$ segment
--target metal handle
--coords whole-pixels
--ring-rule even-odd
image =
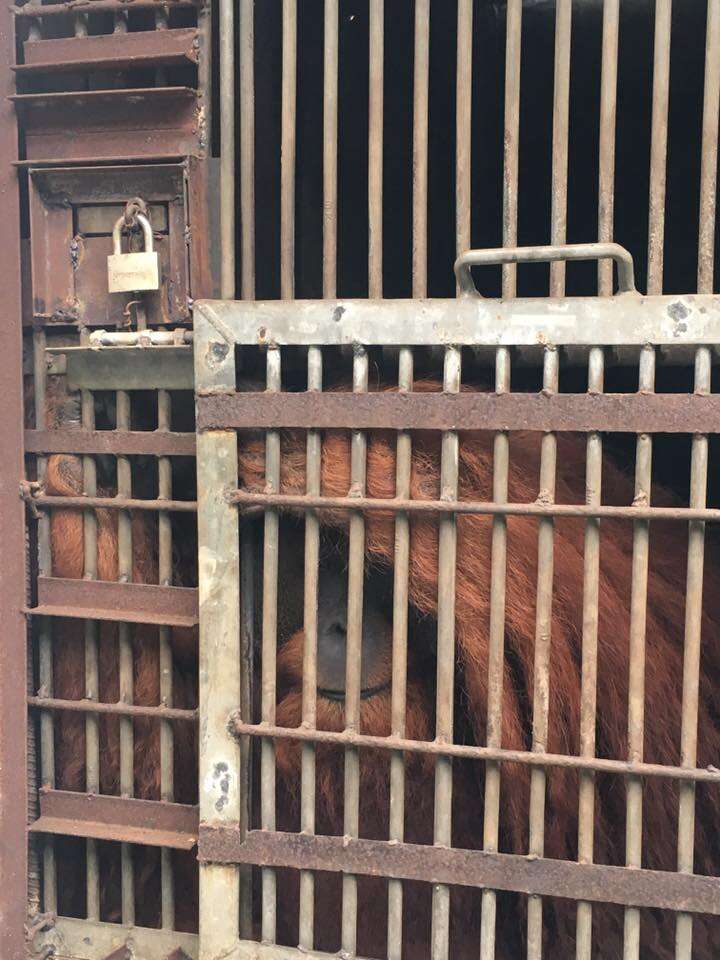
[[[618,266],[618,293],[636,293],[634,282],[634,268],[631,254],[623,247],[615,243],[588,243],[572,245],[556,245],[508,248],[496,248],[466,251],[457,258],[454,269],[461,294],[478,294],[471,272],[471,267],[516,263],[613,259]]]

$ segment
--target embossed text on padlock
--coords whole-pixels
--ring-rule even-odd
[[[125,220],[122,216],[116,221],[113,231],[113,252],[108,258],[108,288],[110,293],[116,293],[159,290],[159,268],[158,253],[154,251],[151,225],[147,217],[138,212],[137,221],[141,225],[144,237],[145,251],[123,253],[121,249],[121,230]]]

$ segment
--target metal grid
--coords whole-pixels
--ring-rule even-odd
[[[437,504],[449,557],[454,518],[467,509],[494,514],[493,571],[503,568],[503,539],[508,514],[539,516],[546,540],[554,515],[576,515],[587,519],[586,594],[590,596],[596,583],[593,537],[597,537],[599,517],[616,516],[615,508],[587,503],[586,507],[563,507],[554,510],[550,504],[502,506],[507,482],[505,460],[509,432],[518,423],[518,414],[526,414],[531,427],[548,431],[567,428],[569,423],[588,431],[596,470],[600,469],[600,430],[620,428],[652,431],[670,424],[677,431],[698,431],[701,434],[692,448],[694,474],[691,508],[662,513],[662,507],[629,507],[624,513],[637,527],[639,574],[642,575],[642,538],[651,518],[665,516],[689,522],[692,551],[701,551],[703,522],[718,519],[714,511],[705,511],[701,493],[703,471],[703,432],[717,415],[714,404],[665,403],[664,398],[656,405],[651,397],[609,398],[599,412],[596,404],[585,406],[585,419],[580,421],[581,398],[557,396],[558,405],[533,405],[532,398],[509,395],[510,352],[516,346],[534,348],[538,342],[589,348],[590,393],[601,392],[604,359],[600,344],[611,346],[614,354],[626,358],[623,348],[636,342],[656,344],[664,357],[674,358],[678,342],[692,352],[697,344],[714,347],[717,323],[715,301],[688,296],[601,305],[596,301],[548,301],[518,314],[517,304],[470,308],[454,303],[424,303],[418,320],[418,304],[388,304],[388,312],[377,312],[371,304],[335,301],[338,251],[338,3],[326,0],[323,109],[323,294],[328,301],[314,304],[293,304],[278,312],[270,326],[262,306],[248,310],[247,330],[235,335],[238,342],[272,344],[268,360],[269,387],[280,390],[280,355],[293,342],[292,328],[307,322],[313,331],[299,339],[308,346],[308,389],[319,390],[323,384],[320,344],[331,341],[348,346],[392,343],[400,348],[399,389],[410,391],[413,381],[414,352],[408,344],[448,345],[450,372],[459,381],[460,371],[451,368],[458,363],[460,343],[487,344],[496,365],[496,392],[508,393],[509,406],[492,411],[418,403],[412,414],[389,403],[384,409],[379,397],[363,408],[355,396],[352,407],[323,397],[323,404],[309,403],[303,411],[302,397],[283,397],[265,409],[256,396],[248,399],[245,413],[232,412],[242,426],[281,427],[285,409],[291,424],[308,428],[308,465],[319,464],[321,426],[343,425],[355,429],[356,447],[362,448],[362,427],[375,426],[384,415],[388,426],[398,431],[397,502],[383,505],[398,512],[393,646],[393,736],[372,745],[392,751],[392,787],[395,801],[391,839],[402,841],[402,812],[403,753],[417,749],[417,741],[402,740],[404,719],[404,662],[406,661],[406,602],[410,518],[416,510],[426,511],[426,505],[409,499],[407,483],[413,448],[409,429],[426,423],[430,413],[437,429],[445,429],[445,445],[452,454],[454,427],[468,412],[486,427],[499,430],[495,441],[496,487],[491,505],[469,505],[453,497],[452,476],[446,476],[448,499]],[[166,464],[168,455],[191,450],[192,437],[149,437],[118,430],[117,433],[86,430],[72,443],[68,438],[28,435],[27,449],[49,454],[61,446],[63,452],[85,454],[87,493],[77,502],[70,498],[53,506],[86,507],[87,533],[92,540],[93,506],[119,510],[127,549],[127,509],[160,511],[161,554],[167,558],[167,511],[194,510],[194,503],[171,500]],[[193,619],[192,598],[182,597],[178,588],[171,598],[166,594],[134,590],[132,584],[39,582],[40,597],[51,612],[102,614],[108,619],[145,620],[157,624],[169,620],[186,625]],[[418,0],[415,11],[413,107],[413,298],[423,298],[427,294],[429,3]],[[241,296],[252,300],[255,290],[253,3],[240,3],[239,155]],[[648,294],[661,293],[669,73],[670,3],[657,3],[652,125],[649,279]],[[294,2],[283,2],[282,86],[281,295],[289,300],[294,294],[297,10]],[[383,274],[383,2],[372,1],[369,55],[373,74],[369,93],[369,221],[372,240],[368,256],[370,296],[382,296]],[[708,294],[713,290],[715,172],[720,61],[717,42],[720,8],[714,0],[709,3],[703,132],[698,292]],[[473,3],[459,1],[457,34],[456,234],[459,253],[470,246],[472,55]],[[307,729],[293,732],[265,727],[264,732],[303,739],[303,831],[313,833],[312,793],[314,740],[336,741],[348,751],[350,769],[366,740],[360,734],[336,735],[313,731],[313,609],[316,586],[312,524],[317,523],[315,514],[307,515],[305,690],[303,705]],[[510,0],[505,32],[507,33],[506,84],[505,86],[503,243],[512,247],[518,241],[518,182],[522,3]],[[127,717],[155,716],[162,729],[165,757],[169,748],[169,732],[173,721],[195,719],[188,713],[168,707],[148,708],[125,702],[132,699],[126,662],[123,703],[93,706],[93,702],[65,702],[48,697],[49,631],[39,631],[42,697],[29,696],[30,706],[41,707],[41,734],[47,743],[41,759],[43,782],[51,780],[51,710],[82,710],[88,716],[88,729],[95,729],[95,717],[104,711],[124,717],[126,761],[130,744]],[[551,241],[556,244],[565,241],[567,206],[568,110],[571,3],[559,0],[556,28]],[[613,236],[614,114],[616,105],[619,0],[605,0],[602,56],[601,158],[598,239],[609,242]],[[125,498],[123,502],[91,497],[94,454],[111,452],[125,473],[126,456],[145,452],[157,457],[162,487],[157,502]],[[583,671],[584,734],[583,752],[588,764],[577,763],[575,758],[550,757],[538,750],[514,758],[533,767],[537,810],[544,799],[543,768],[554,763],[579,768],[586,806],[592,801],[592,771],[614,771],[616,774],[627,774],[626,764],[592,758],[593,622],[587,622],[583,647],[588,659]],[[152,65],[140,47],[145,39],[140,33],[124,34],[126,5],[94,0],[91,18],[110,14],[114,41],[119,45],[110,61],[100,45],[83,47],[93,68],[121,67],[131,58],[136,66]],[[484,848],[496,853],[497,825],[490,810],[498,803],[499,761],[513,758],[493,740],[491,723],[487,746],[474,748],[448,743],[430,751],[442,758],[472,756],[488,762]],[[235,204],[231,201],[236,176],[233,136],[223,136],[223,296],[232,297],[235,292]],[[387,875],[396,878],[389,882],[391,929],[388,934],[388,955],[399,956],[401,950],[402,876],[427,876],[411,862],[412,851],[403,847],[388,857],[382,848],[372,850]],[[311,950],[313,935],[311,897],[314,867],[338,863],[336,848],[315,843],[308,851],[299,844],[294,847],[292,862],[307,869],[304,871],[300,947]],[[587,893],[578,913],[578,956],[590,956],[590,901],[603,898],[609,882],[619,884],[621,903],[638,894],[632,878],[624,889],[619,874],[595,874],[597,887],[589,879],[586,887],[570,872],[564,882],[575,884],[579,894]],[[692,723],[683,724],[683,759],[681,768],[657,768],[650,764],[633,767],[645,776],[672,776],[687,785],[682,800],[686,827],[695,784],[699,779],[715,783],[716,775],[695,769]],[[233,97],[232,4],[220,4],[224,97],[221,97],[222,127],[226,135],[237,107]],[[44,25],[63,13],[75,36],[67,39],[95,43],[97,38],[85,36],[86,16],[76,5],[27,6],[18,11],[21,21]],[[149,101],[163,99],[162,71],[183,61],[191,62],[195,51],[179,35],[181,31],[169,30],[161,57],[167,61],[157,69],[155,97],[148,91],[136,91]],[[715,895],[715,887],[673,885],[669,877],[653,887],[653,878],[643,877],[651,890],[647,901],[672,908],[688,890],[704,904]],[[537,892],[537,880],[522,874],[524,864],[486,859],[480,872],[473,875],[475,882],[484,883],[493,867],[493,879],[499,890],[508,874],[516,870],[513,888]],[[302,503],[277,495],[238,495],[241,507],[268,507],[271,544],[273,517],[279,507],[344,507],[344,503],[305,499]],[[41,44],[49,44],[36,26],[27,39],[24,62],[16,73],[31,79],[44,74],[48,63]],[[501,586],[493,591],[491,678],[498,679],[497,664],[502,662],[503,599]],[[154,158],[196,152],[203,133],[178,145],[178,133],[162,134],[149,147]],[[483,957],[493,956],[493,884],[483,891]],[[435,955],[443,955],[447,937],[444,914],[446,893],[442,886],[435,897]],[[68,923],[63,928],[67,953],[84,957],[88,925]],[[92,956],[104,956],[122,943],[102,923],[93,926]],[[221,918],[208,913],[207,931],[219,922],[218,941],[235,943],[233,911]],[[690,707],[687,716],[692,717],[692,680],[699,639],[688,625],[687,682]],[[450,883],[470,862],[451,858],[442,866],[439,856],[432,862],[440,880]],[[272,856],[251,834],[241,857],[252,863],[272,863]],[[212,431],[232,424],[222,404],[216,409],[205,403],[205,427]],[[145,950],[163,957],[179,941],[146,933]],[[352,952],[354,881],[351,872],[346,885],[349,906],[343,947]],[[701,396],[708,390],[709,353],[698,347],[697,393]],[[226,661],[213,667],[225,692],[235,684],[235,668]],[[172,886],[163,867],[163,917],[172,925]],[[607,295],[612,291],[611,264],[602,260],[599,268],[599,293]],[[503,269],[503,293],[509,299],[516,292],[515,264],[509,263]],[[564,290],[564,271],[561,263],[552,267],[550,292],[560,298]],[[581,816],[585,860],[592,860],[592,819]],[[682,914],[678,956],[689,956],[690,921]],[[57,46],[57,61],[52,66],[75,67],[72,44]],[[686,836],[678,864],[679,871],[692,872],[692,842]],[[29,156],[52,165],[54,155],[47,152],[56,141],[48,137]],[[272,604],[267,601],[266,656],[262,660],[270,663],[275,651],[272,648]],[[355,514],[355,576],[359,586],[358,555],[362,555],[361,515]],[[551,390],[558,357],[548,349],[543,359]],[[248,703],[247,674],[240,677],[233,705]],[[248,888],[241,899],[241,932],[249,936]],[[271,746],[264,746],[266,790],[269,792],[273,775]],[[356,358],[358,386],[363,387],[367,373],[367,357],[359,352]],[[163,800],[173,799],[168,764],[163,764]],[[452,641],[450,608],[445,608],[443,638],[448,650]],[[193,109],[185,115],[180,135],[186,135],[200,117]],[[308,469],[308,497],[319,497],[319,478]],[[53,876],[52,845],[44,846],[46,878]],[[222,868],[203,867],[206,877],[235,877]],[[547,880],[540,893],[551,895],[560,888],[561,880]],[[274,922],[271,910],[263,920],[265,938],[271,939]],[[445,709],[440,729],[451,738],[451,712]],[[347,867],[362,873],[362,861],[351,861],[351,852],[362,848],[349,846]],[[418,340],[407,339],[408,322],[419,322]],[[44,333],[35,333],[36,357],[43,357]],[[262,946],[245,948],[252,953],[278,955],[278,950]],[[377,505],[361,497],[353,501],[354,508],[372,509]],[[224,325],[235,308],[217,307],[217,314]],[[131,17],[155,6],[136,0]],[[160,33],[168,24],[163,22],[164,8],[156,10],[156,27]],[[542,829],[535,823],[534,846],[542,851]],[[449,787],[439,788],[440,806],[449,804]],[[208,956],[215,956],[215,935],[207,935]],[[266,830],[272,823],[272,805],[264,804]],[[165,399],[161,392],[158,427],[166,416]],[[271,900],[272,870],[265,871],[267,897]],[[17,101],[30,117],[36,101]],[[86,427],[90,425],[93,404],[86,395]],[[346,311],[342,323],[330,322],[337,308]],[[543,720],[541,713],[533,725],[541,742]],[[161,562],[161,585],[167,585],[168,567]],[[547,678],[546,665],[538,663],[538,680]],[[128,891],[131,869],[126,857],[124,874]],[[92,652],[94,627],[88,626],[88,649]],[[546,463],[552,460],[552,437],[548,437]],[[230,703],[224,700],[217,706],[226,718]],[[117,812],[105,815],[116,825],[123,817]],[[224,515],[228,523],[235,522],[235,507]],[[356,454],[358,478],[361,476],[362,451]],[[211,472],[205,481],[207,490],[218,478]],[[491,701],[497,724],[500,700]],[[635,324],[632,337],[626,335],[626,321]],[[191,940],[182,941],[189,953],[197,948]],[[650,359],[642,361],[650,385]],[[588,493],[597,492],[588,470]],[[353,833],[354,811],[350,809],[348,832]],[[116,157],[111,145],[99,157]],[[35,498],[37,507],[47,507],[46,497]],[[629,912],[629,937],[637,920]],[[157,44],[154,43],[152,64],[158,64]],[[283,850],[275,858],[279,864],[287,861]],[[357,675],[349,677],[348,689],[357,684]],[[78,156],[98,160],[91,150]],[[231,754],[234,763],[241,763],[242,753]],[[52,881],[46,881],[52,909]],[[691,566],[697,579],[701,560]],[[227,544],[230,567],[236,558]],[[241,725],[238,729],[246,734],[258,733]],[[574,309],[575,322],[568,322],[568,311]],[[638,477],[639,493],[648,480]],[[247,814],[242,804],[237,817],[241,820]],[[168,649],[161,639],[165,667]],[[126,894],[126,919],[130,919],[129,899]],[[445,576],[453,576],[450,567],[443,564]],[[241,638],[247,652],[247,628]],[[114,91],[116,100],[128,91]],[[444,678],[445,692],[450,693],[447,676]],[[242,550],[247,550],[247,538],[243,538]],[[248,760],[243,763],[249,781]],[[122,840],[124,827],[114,839]],[[44,375],[37,378],[38,392]],[[69,817],[79,817],[79,807]],[[356,789],[351,775],[350,792]],[[59,154],[57,160],[65,162],[67,157]]]
[[[250,801],[242,792],[216,816],[217,784],[205,776],[200,835],[201,903],[218,904],[221,889],[239,895],[238,868],[219,864],[262,864],[262,938],[268,955],[290,956],[288,947],[269,948],[277,937],[274,868],[294,866],[304,871],[300,897],[302,951],[312,949],[312,869],[341,871],[343,879],[341,950],[354,956],[357,943],[357,873],[389,877],[388,956],[402,951],[402,878],[433,882],[431,954],[438,957],[450,955],[449,884],[483,886],[481,950],[488,958],[495,954],[495,889],[528,893],[527,955],[543,954],[542,896],[559,895],[578,901],[578,955],[591,955],[593,902],[626,904],[625,956],[638,955],[640,907],[678,910],[678,956],[689,955],[693,912],[717,913],[719,880],[692,875],[691,795],[697,781],[720,783],[718,771],[695,768],[703,525],[718,518],[704,503],[707,431],[716,432],[717,399],[709,393],[710,351],[700,326],[689,325],[673,348],[696,345],[696,390],[691,396],[651,395],[656,350],[674,354],[661,326],[673,297],[642,298],[630,289],[604,300],[487,302],[469,290],[465,272],[469,263],[615,254],[628,271],[624,288],[632,284],[631,265],[617,247],[470,253],[457,262],[461,299],[406,304],[383,302],[251,303],[199,302],[194,312],[198,429],[208,463],[198,491],[201,526],[201,640],[213,683],[204,703],[213,752],[205,754],[205,770],[225,763],[239,784],[238,753],[227,738],[228,713],[217,709],[218,683],[230,706],[234,693],[225,682],[227,655],[240,662],[237,557],[226,560],[225,549],[241,532],[235,507],[265,510],[261,716],[255,724],[244,715],[232,722],[236,735],[262,738],[260,828],[245,835],[237,830],[238,807]],[[642,757],[644,652],[649,525],[662,517],[690,523],[682,766],[645,764]],[[457,517],[469,512],[493,515],[487,744],[472,746],[453,741],[455,553]],[[599,529],[601,517],[625,518],[633,523],[629,741],[628,760],[595,758]],[[554,526],[556,516],[586,520],[583,618],[581,752],[577,757],[547,753]],[[507,516],[538,518],[538,566],[532,747],[512,752],[500,745]],[[365,736],[359,731],[360,650],[366,514],[380,509],[396,516],[392,734],[386,738]],[[435,740],[423,743],[403,737],[407,635],[408,523],[419,513],[432,515],[439,525]],[[315,729],[317,538],[324,511],[348,512],[349,592],[345,729],[339,733]],[[306,639],[303,680],[303,725],[293,730],[275,724],[276,683],[278,510],[306,514]],[[652,873],[640,864],[642,777],[672,778],[685,785],[678,873]],[[578,863],[543,860],[547,770],[555,766],[577,770],[581,781]],[[651,435],[668,430],[695,433],[690,507],[651,507],[649,492]],[[628,784],[628,869],[593,864],[594,772],[624,777]],[[452,757],[488,761],[483,852],[453,850],[451,832]],[[402,841],[402,752],[431,755],[435,761],[435,847],[418,849]],[[386,841],[358,840],[358,752],[368,747],[394,752],[390,785],[393,816]],[[530,765],[530,844],[526,857],[497,852],[500,760]],[[313,746],[323,742],[345,750],[344,838],[314,837]],[[636,493],[634,503],[617,507],[599,502],[602,431],[637,430]],[[493,500],[485,503],[458,499],[458,432],[497,431]],[[276,832],[274,741],[280,737],[303,743],[301,835]],[[557,430],[588,432],[587,502],[583,505],[553,503]],[[533,504],[507,503],[509,436],[517,428],[541,431],[540,498]],[[374,499],[364,494],[366,428],[398,430],[397,499]],[[407,489],[412,429],[442,429],[440,499],[410,500]],[[318,490],[318,428],[351,430],[351,486],[347,496],[322,497]],[[460,393],[462,344],[477,346],[478,315],[496,317],[495,355],[496,393]],[[267,430],[264,491],[236,490],[234,451],[244,429]],[[609,340],[632,349],[639,360],[639,396],[602,394],[604,347]],[[281,492],[280,429],[308,430],[307,494]],[[352,393],[319,394],[318,346],[328,343],[353,345]],[[436,345],[448,325],[443,393],[412,394],[412,348]],[[509,346],[527,347],[544,342],[542,394],[509,394]],[[367,394],[367,350],[389,341],[402,347],[397,392]],[[235,347],[256,348],[267,343],[267,388],[262,394],[235,393]],[[588,359],[588,395],[557,395],[560,350],[585,345]],[[282,350],[298,344],[308,348],[308,391],[279,394]],[[238,943],[239,926],[234,911],[212,949],[255,957],[258,947],[246,939]],[[584,308],[598,311],[592,338],[579,319],[564,329],[540,322],[559,308],[578,318]],[[656,334],[651,346],[635,320],[641,303]],[[626,420],[613,417],[612,404],[624,401],[631,414]],[[714,315],[714,298],[700,296],[696,305]],[[541,328],[521,328],[531,310]]]
[[[32,392],[24,436],[30,482],[22,484],[33,548],[37,528],[37,578],[22,606],[34,628],[27,701],[30,710],[28,922],[24,932],[9,912],[7,924],[28,943],[10,946],[6,955],[64,956],[92,960],[135,952],[156,958],[196,956],[192,853],[197,837],[197,805],[192,796],[194,773],[183,760],[176,785],[176,760],[192,741],[197,720],[188,668],[177,665],[174,651],[197,627],[197,589],[173,584],[177,552],[191,527],[175,521],[195,514],[193,484],[175,465],[196,453],[192,423],[173,429],[192,383],[188,329],[190,296],[212,291],[207,193],[211,132],[210,7],[195,3],[125,5],[101,0],[80,10],[76,4],[30,4],[9,9],[8,91],[23,138],[12,169],[30,168],[29,226],[33,268],[24,313]],[[160,215],[162,288],[154,299],[108,298],[106,285],[107,203],[125,204],[132,194],[156,204]],[[80,572],[60,577],[53,566],[52,528],[55,518],[81,517],[84,544]],[[62,376],[81,394],[80,423],[47,420],[46,398]],[[47,464],[57,457],[82,464],[82,487],[69,496],[52,496],[45,488]],[[141,764],[146,750],[158,751],[157,790],[148,793]],[[84,755],[79,786],[63,767],[73,738]],[[134,684],[145,668],[155,673],[159,692],[154,700]],[[117,572],[107,575],[108,529],[117,535]],[[136,568],[145,549],[153,556],[154,582]],[[117,783],[112,785],[112,743],[117,746]],[[59,657],[75,656],[75,676]],[[138,390],[153,391],[145,411]],[[24,905],[23,883],[12,884]],[[29,201],[21,188],[21,209]]]

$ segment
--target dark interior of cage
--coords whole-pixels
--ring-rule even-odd
[[[664,292],[683,295],[696,289],[706,4],[685,0],[673,9],[664,264]],[[653,49],[653,3],[636,0],[621,5],[619,54],[614,238],[633,255],[638,290],[646,286]],[[341,4],[339,67],[339,141],[338,296],[368,296],[368,2]],[[410,297],[412,288],[412,109],[414,5],[408,0],[393,0],[385,9],[383,296]],[[536,0],[523,5],[520,129],[518,245],[548,244],[551,200],[554,24],[553,3]],[[503,245],[503,139],[505,3],[479,1],[473,11],[472,190],[471,233],[473,249]],[[455,65],[457,5],[433,4],[430,22],[428,295],[455,296]],[[298,4],[297,159],[295,292],[298,299],[322,297],[322,159],[323,5],[321,0]],[[275,0],[255,9],[256,298],[275,299],[280,295],[279,240],[282,4]],[[597,237],[599,107],[602,4],[588,1],[574,4],[572,34],[567,241],[585,243]],[[282,650],[303,627],[304,518],[286,513],[280,523],[277,704],[303,689],[291,662],[283,662]],[[431,612],[410,606],[408,670],[418,715],[413,738],[433,740],[436,622]],[[458,758],[453,761],[453,847],[482,848],[485,760]],[[688,505],[692,436],[660,433],[653,436],[652,475],[660,505]],[[360,836],[387,840],[389,752],[363,750],[360,808]],[[432,794],[421,786],[433,780],[435,759],[420,752],[406,754],[406,843],[432,844]],[[86,842],[80,838],[55,838],[59,913],[86,917]],[[253,722],[259,720],[259,672],[262,666],[263,514],[244,515],[241,528],[254,558],[252,573]],[[160,848],[133,847],[136,924],[155,928],[162,923]],[[602,824],[607,864],[624,864],[625,797],[617,774],[596,773],[596,791],[614,815]],[[342,747],[325,743],[317,748],[327,760],[316,832],[342,833]],[[316,891],[317,949],[340,949],[341,901],[337,875],[318,873]],[[173,513],[173,583],[197,585],[197,534],[192,513]],[[176,877],[175,928],[197,930],[197,872],[192,853],[171,851]],[[101,896],[100,920],[121,920],[121,844],[98,841]],[[392,567],[377,554],[366,558],[366,592],[382,630],[392,630]],[[694,357],[658,351],[655,392],[685,394],[694,391]],[[406,942],[426,943],[430,934],[431,885],[406,881]],[[606,351],[604,391],[625,394],[638,392],[639,351]],[[498,900],[498,920],[507,957],[518,956],[525,945],[521,898],[510,894]],[[543,388],[543,349],[511,351],[512,391],[537,392]],[[616,432],[603,437],[603,456],[615,464],[631,497],[636,460],[636,435]],[[531,747],[532,706],[523,659],[512,647],[507,652],[507,680],[516,691],[526,750]],[[462,385],[481,390],[495,389],[494,349],[462,350]],[[101,700],[117,701],[117,630],[111,623],[100,630]],[[452,888],[451,943],[479,919],[481,892],[467,886]],[[560,349],[559,392],[573,394],[588,391],[587,352]],[[664,800],[651,810],[646,830],[667,832],[669,848],[676,842],[677,823],[664,814],[676,805],[677,784],[658,778],[651,786]],[[277,942],[297,945],[299,870],[280,871],[286,907]],[[321,572],[347,572],[347,529],[342,523],[321,533]],[[238,348],[238,390],[264,390],[266,350]],[[370,388],[394,387],[399,379],[397,350],[369,348]],[[278,831],[300,830],[299,799],[292,778],[277,777]],[[325,346],[323,389],[344,388],[352,381],[352,353]],[[467,680],[458,664],[454,721],[454,742],[470,746],[478,738],[469,721]],[[158,496],[158,476],[153,457],[131,457],[132,496],[148,500]],[[293,392],[307,389],[307,350],[282,348],[282,389]],[[188,708],[196,707],[196,652],[179,643],[173,653]],[[594,296],[597,290],[597,265],[583,262],[567,267],[567,295]],[[152,431],[158,427],[154,391],[132,393],[131,429]],[[518,270],[518,297],[548,296],[548,265],[525,265]],[[192,752],[185,734],[175,739],[176,802],[197,803],[197,775],[183,785],[178,775]],[[192,501],[197,496],[193,460],[172,458],[172,497]],[[415,381],[443,382],[443,350],[414,349]],[[86,652],[80,635],[73,664],[63,664],[66,697],[82,698]],[[193,396],[179,391],[172,396],[172,430],[194,430]],[[113,394],[95,394],[95,429],[114,430],[118,424]],[[141,658],[158,659],[158,634],[151,627],[134,645],[135,679],[141,679]],[[102,495],[117,494],[116,457],[94,457]],[[158,734],[156,721],[135,720],[135,777],[147,761],[141,743]],[[571,802],[576,802],[578,773],[547,772],[548,795],[556,802],[571,781]],[[500,268],[474,271],[478,292],[486,298],[501,295]],[[63,739],[86,737],[82,716],[55,724],[56,754],[62,756]],[[720,506],[716,443],[710,438],[707,505]],[[84,749],[78,748],[75,770],[56,770],[56,785],[74,790],[84,777]],[[101,757],[100,790],[118,793],[117,758]],[[387,651],[367,668],[369,691],[388,685]],[[703,830],[703,812],[716,809],[712,783],[697,786],[698,836]],[[262,901],[259,867],[252,870],[253,927],[249,934],[258,938]],[[387,878],[361,880],[361,899],[387,898]],[[581,471],[564,490],[572,503],[585,502],[584,461],[575,459]],[[334,673],[322,687],[335,715],[343,699]],[[279,770],[292,768],[298,751],[279,740],[276,748]],[[547,924],[569,924],[574,905],[560,899]],[[101,738],[117,747],[120,719],[101,719]],[[259,777],[254,775],[250,824],[260,825]],[[621,906],[604,906],[610,928],[622,928]],[[510,825],[502,826],[499,850],[514,849]],[[718,554],[712,526],[708,526],[706,552]],[[698,935],[712,942],[711,920]],[[259,740],[253,737],[253,770],[259,755]],[[650,924],[651,935],[665,936],[665,927]],[[364,637],[365,649],[377,652],[375,639]],[[239,432],[239,448],[256,438]],[[608,741],[604,757],[620,760]],[[440,438],[426,438],[430,457]],[[719,723],[717,699],[707,707]],[[328,656],[342,657],[328,639]],[[578,857],[575,837],[566,856]],[[676,567],[684,570],[686,542]],[[540,493],[536,476],[527,489]],[[685,583],[675,585],[680,603]]]

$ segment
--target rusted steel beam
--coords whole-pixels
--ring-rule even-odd
[[[65,579],[40,576],[38,580],[38,606],[28,609],[29,614],[186,627],[196,626],[198,620],[198,595],[196,589],[184,587],[171,587],[147,584]]]
[[[584,432],[594,431],[652,433],[716,433],[720,431],[720,395],[703,396],[688,394],[645,395],[641,394],[496,394],[485,392],[452,394],[436,393],[429,394],[384,392],[358,396],[348,393],[326,393],[321,396],[313,393],[246,393],[200,396],[197,402],[197,430],[264,428],[341,429],[393,429],[478,431],[519,430]]]
[[[322,509],[354,511],[379,511],[439,514],[443,515],[451,513],[502,516],[559,517],[583,519],[598,518],[637,520],[664,520],[720,522],[720,509],[564,504],[530,503],[500,503],[496,502],[392,499],[347,496],[339,497],[253,493],[239,490],[229,494],[229,500],[245,510],[272,508],[306,511]],[[60,498],[46,497],[42,501],[52,501]]]
[[[30,828],[32,832],[94,838],[189,850],[197,844],[198,807],[166,802],[101,795],[95,795],[56,790],[40,790],[40,817]]]
[[[83,918],[55,917],[51,923],[34,938],[33,944],[40,956],[44,948],[52,948],[50,955],[54,958],[71,957],[75,960],[105,960],[119,949],[128,949],[132,958],[164,958],[168,960],[197,960],[199,953],[198,935],[165,929],[156,929],[145,927],[130,927],[116,923],[93,921]],[[181,956],[177,957],[176,950],[181,950]]]
[[[720,915],[720,879],[695,875],[681,875],[671,872],[571,862],[506,854],[384,841],[257,831],[248,831],[245,841],[241,841],[239,831],[232,827],[215,827],[200,824],[198,848],[200,862],[237,863],[328,871],[476,887],[491,887],[497,890],[606,903]]]
[[[30,4],[12,9],[14,15],[20,17],[37,17],[44,18],[48,16],[67,15],[99,11],[105,11],[118,12],[127,11],[131,6],[133,10],[144,9],[166,9],[170,5],[175,9],[183,8],[187,9],[200,6],[198,0],[174,0],[169,4],[163,0],[132,0],[131,4],[126,0],[70,0],[70,2],[48,5]]]
[[[88,155],[101,159],[113,158],[124,159],[131,154],[145,158],[158,154],[188,156],[200,154],[198,106],[197,90],[186,87],[155,87],[15,95],[11,98],[21,115],[26,133],[26,153],[28,158],[38,162],[45,157],[63,157],[67,161],[76,161]]]
[[[176,433],[161,431],[92,431],[66,430],[26,430],[25,435],[25,448],[28,453],[48,453],[171,456],[195,456],[195,435],[191,433]]]
[[[345,731],[341,732],[309,729],[301,727],[293,728],[280,727],[264,723],[254,724],[244,722],[235,714],[229,719],[233,735],[286,739],[295,741],[330,744],[340,747],[349,746],[470,759],[501,761],[543,767],[559,767],[624,775],[633,774],[638,776],[702,782],[720,783],[720,770],[714,768],[692,769],[684,767],[596,758],[587,758],[571,755],[563,755],[432,741],[419,741],[390,736],[386,737],[373,736]]]
[[[152,718],[170,721],[195,722],[198,717],[198,711],[178,708],[162,707],[150,707],[120,702],[114,703],[108,703],[92,700],[68,700],[35,696],[27,697],[28,706],[42,710],[71,712],[120,716]]]
[[[23,418],[20,233],[17,173],[11,164],[17,159],[17,133],[13,109],[7,98],[15,89],[9,66],[14,60],[15,34],[9,3],[0,8],[0,201],[3,211],[3,225],[0,231],[0,282],[2,289],[2,319],[0,323],[0,392],[3,399],[0,468],[0,617],[2,624],[2,640],[0,644],[0,836],[3,840],[0,860],[0,956],[5,960],[21,960],[26,956],[24,927],[28,898],[27,879],[28,867],[26,830],[28,806],[25,696],[27,691],[26,656],[26,625],[21,611],[26,598],[26,550],[23,508],[13,490],[23,476]]]
[[[36,497],[30,496],[27,501],[39,508],[53,508],[62,509],[73,508],[86,509],[90,507],[103,509],[184,512],[194,512],[198,509],[196,501],[158,500],[123,499],[100,497],[65,497],[40,495]]]
[[[23,44],[24,64],[13,67],[16,72],[25,74],[50,70],[98,70],[118,67],[131,68],[137,66],[167,65],[172,63],[197,62],[198,56],[197,29],[192,28],[119,33],[91,36],[36,40],[28,40]]]

